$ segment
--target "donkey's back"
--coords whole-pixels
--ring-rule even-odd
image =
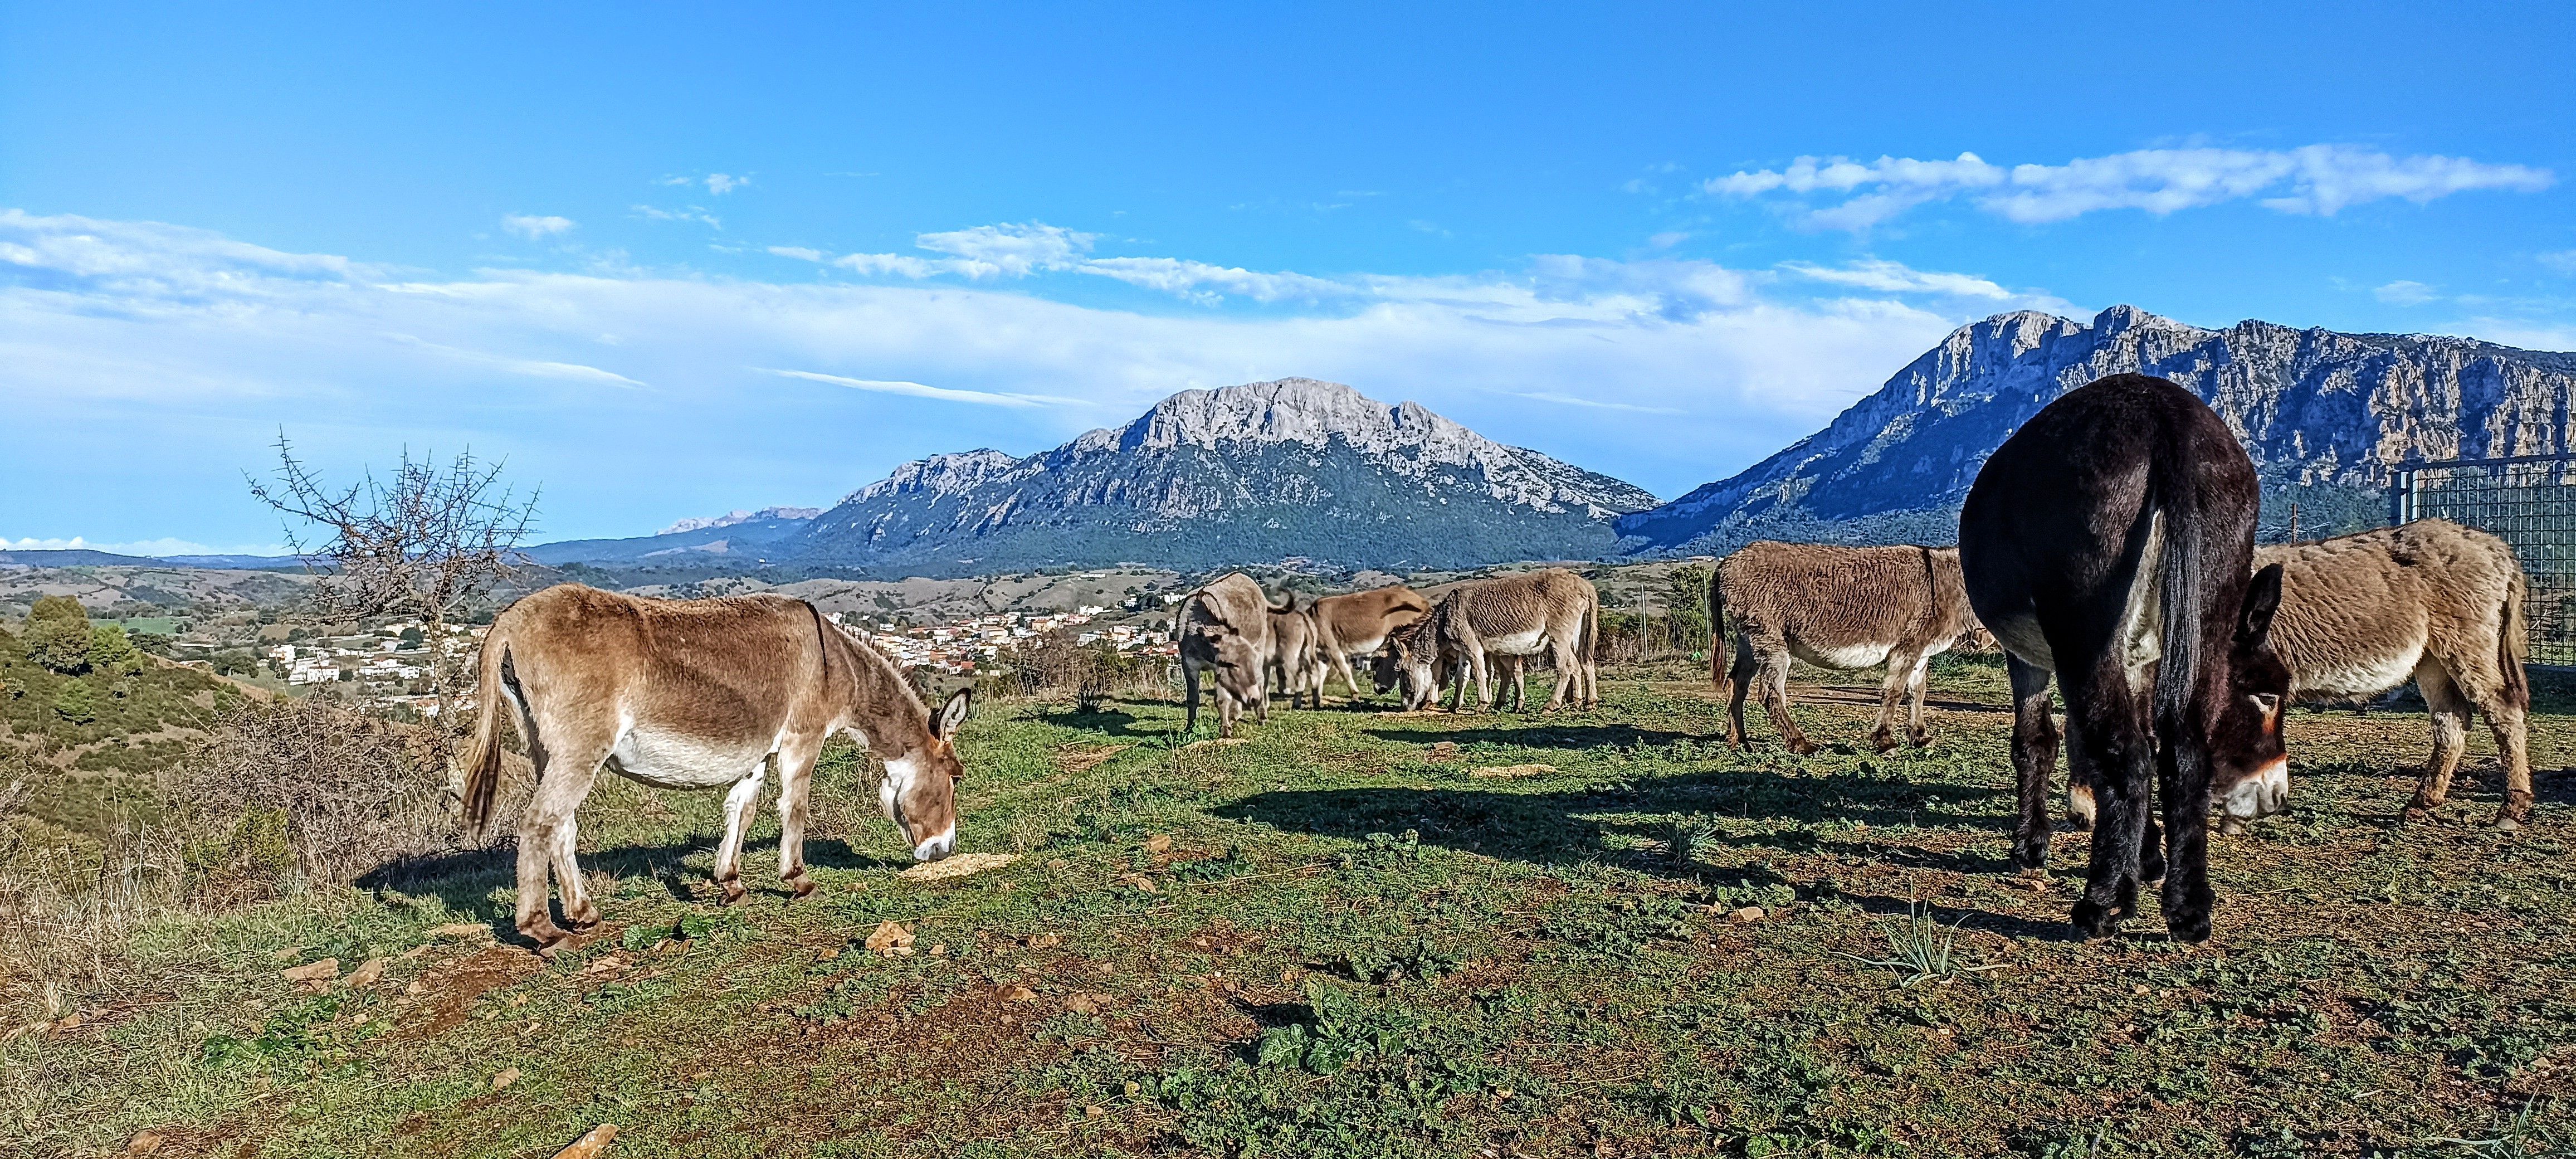
[[[766,594],[693,601],[654,600],[563,584],[519,600],[495,620],[490,637],[506,644],[503,690],[544,733],[603,733],[616,738],[610,757],[622,773],[665,788],[698,788],[732,783],[775,748],[782,733],[825,728],[831,712],[820,697],[822,670],[833,635],[812,607],[801,601]]]

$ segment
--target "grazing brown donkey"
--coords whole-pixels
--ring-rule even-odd
[[[1744,701],[1754,689],[1787,747],[1802,756],[1819,750],[1789,716],[1786,680],[1792,657],[1821,668],[1845,671],[1885,664],[1886,676],[1871,742],[1882,753],[1898,747],[1892,729],[1898,701],[1910,695],[1907,741],[1921,747],[1931,739],[1924,721],[1925,675],[1929,659],[1955,647],[1994,647],[1969,608],[1956,549],[1912,546],[1857,547],[1760,541],[1727,555],[1712,572],[1708,589],[1712,629],[1710,664],[1712,682],[1728,700],[1730,745],[1745,747]],[[1730,673],[1724,639],[1731,620],[1738,634]]]
[[[2526,673],[2525,576],[2510,547],[2494,536],[2439,519],[2304,544],[2258,548],[2256,566],[2278,563],[2285,569],[2283,599],[2272,629],[2272,644],[2291,669],[2293,697],[2370,696],[2415,680],[2432,718],[2433,748],[2407,817],[2418,820],[2444,801],[2464,751],[2472,711],[2484,714],[2497,743],[2505,774],[2505,801],[2493,823],[2509,831],[2526,822],[2534,801],[2525,734],[2530,692]],[[2227,800],[2227,830],[2241,830],[2244,811],[2232,795]]]
[[[1423,632],[1399,638],[1399,663],[1415,686],[1436,689],[1441,666],[1456,683],[1450,710],[1460,708],[1469,676],[1475,680],[1480,708],[1491,708],[1494,661],[1504,655],[1528,657],[1548,651],[1555,659],[1558,678],[1542,711],[1554,710],[1571,699],[1582,709],[1598,706],[1597,679],[1593,656],[1599,629],[1599,597],[1590,581],[1566,568],[1551,568],[1479,581],[1453,589],[1434,605]]]
[[[1176,632],[1187,697],[1185,731],[1195,731],[1201,672],[1212,674],[1220,722],[1220,736],[1231,737],[1242,710],[1251,707],[1259,721],[1266,723],[1267,695],[1265,672],[1272,650],[1271,613],[1287,609],[1271,605],[1255,580],[1235,571],[1191,593],[1184,601]]]
[[[1316,626],[1310,607],[1298,607],[1296,597],[1292,596],[1289,610],[1268,611],[1272,642],[1265,668],[1265,680],[1275,678],[1281,691],[1287,695],[1291,708],[1300,707],[1300,697],[1312,692],[1315,707],[1320,708],[1324,669],[1316,647]]]
[[[1427,617],[1431,604],[1426,598],[1402,585],[1391,585],[1377,589],[1324,597],[1316,601],[1312,609],[1318,658],[1330,672],[1339,674],[1355,698],[1363,694],[1351,662],[1354,657],[1375,655],[1383,649],[1390,632]],[[1324,684],[1320,680],[1315,689],[1319,707]],[[1379,685],[1381,693],[1393,682],[1389,681]]]
[[[765,594],[688,602],[643,599],[566,583],[522,598],[497,617],[480,651],[477,732],[465,763],[465,815],[478,832],[491,820],[502,756],[502,701],[514,708],[537,784],[518,826],[517,929],[550,952],[569,935],[548,917],[549,871],[562,888],[564,918],[578,930],[600,920],[576,863],[575,814],[602,767],[656,788],[697,789],[727,786],[727,828],[713,870],[730,903],[744,896],[738,869],[744,834],[773,757],[781,775],[779,878],[803,898],[816,888],[804,869],[802,842],[811,772],[825,739],[844,731],[885,758],[879,802],[923,862],[944,857],[955,847],[954,783],[963,771],[952,742],[969,709],[968,691],[947,699],[935,720],[890,659],[830,625],[806,602]]]

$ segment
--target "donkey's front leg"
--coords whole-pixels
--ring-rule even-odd
[[[739,866],[741,850],[757,797],[763,786],[767,757],[754,767],[748,775],[734,784],[726,796],[727,831],[720,844],[715,859],[714,878],[723,888],[726,905],[742,901],[746,892],[740,881]]]
[[[818,744],[793,751],[782,750],[779,756],[781,789],[778,807],[781,823],[779,855],[779,879],[794,890],[793,897],[801,899],[811,895],[817,888],[807,874],[802,849],[811,777],[820,748]]]

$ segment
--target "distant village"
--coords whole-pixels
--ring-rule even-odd
[[[1043,637],[1058,631],[1073,631],[1077,646],[1104,644],[1120,653],[1151,657],[1177,657],[1177,648],[1168,631],[1125,622],[1091,627],[1110,608],[1087,604],[1069,613],[992,613],[957,622],[908,626],[879,623],[875,618],[848,613],[832,613],[830,618],[889,654],[906,668],[922,668],[950,674],[974,674],[995,666],[1004,653],[1019,642]]]
[[[396,620],[375,624],[306,628],[273,623],[208,625],[178,634],[159,649],[183,665],[211,671],[251,667],[254,661],[213,659],[217,651],[238,648],[244,634],[257,636],[255,670],[241,673],[263,683],[275,681],[296,692],[336,689],[408,707],[424,717],[437,715],[429,627],[417,620]],[[952,675],[978,675],[1007,667],[1010,650],[1055,633],[1068,632],[1077,646],[1100,646],[1138,657],[1176,658],[1178,649],[1167,630],[1129,616],[1178,600],[1178,596],[1144,595],[1118,608],[1089,604],[1068,612],[995,612],[949,622],[907,623],[893,617],[853,612],[828,612],[829,619],[904,665]],[[449,645],[467,665],[489,629],[487,625],[449,625]]]

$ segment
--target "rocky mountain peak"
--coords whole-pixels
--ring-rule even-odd
[[[1618,529],[1640,550],[1716,550],[1759,534],[1939,541],[1956,530],[1949,520],[1987,455],[2043,405],[2097,377],[2126,371],[2159,375],[2191,388],[2219,412],[2270,480],[2357,491],[2379,486],[2403,463],[2562,451],[2570,445],[2566,416],[2576,404],[2576,355],[2516,350],[2470,339],[2337,333],[2250,320],[2214,331],[2118,304],[2084,322],[2030,311],[1998,315],[1962,326],[1819,431],[1734,477],[1702,486],[1668,505],[1619,520]]]
[[[658,535],[670,535],[702,530],[735,526],[756,521],[777,520],[795,521],[812,519],[822,513],[823,508],[774,506],[757,510],[738,509],[721,516],[684,518],[656,533]]]

